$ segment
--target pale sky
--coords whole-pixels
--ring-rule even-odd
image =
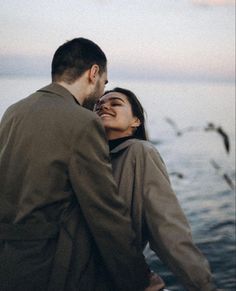
[[[50,65],[52,57],[57,47],[66,41],[76,37],[84,37],[93,40],[102,48],[107,55],[110,77],[121,78],[176,80],[199,80],[223,82],[233,82],[235,77],[235,1],[213,0],[86,0],[0,0],[0,75],[50,75]]]

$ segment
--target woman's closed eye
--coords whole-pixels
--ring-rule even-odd
[[[114,102],[110,104],[112,105],[110,106],[115,106],[113,107],[117,106],[121,106],[124,105],[120,102]]]

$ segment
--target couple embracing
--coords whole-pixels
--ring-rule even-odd
[[[189,225],[171,187],[165,166],[158,152],[147,139],[143,109],[135,94],[126,89],[118,88],[104,93],[104,88],[107,82],[107,58],[98,45],[88,39],[77,38],[63,44],[56,50],[52,62],[52,83],[9,107],[2,118],[0,128],[0,289],[6,291],[76,291],[131,291],[142,290],[151,291],[164,289],[164,284],[158,275],[152,273],[145,261],[142,251],[147,243],[180,280],[187,290],[206,291],[217,290],[213,283],[208,263],[192,241]],[[95,103],[94,112],[89,111]]]

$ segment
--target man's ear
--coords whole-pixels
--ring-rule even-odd
[[[90,82],[95,83],[96,83],[97,78],[99,74],[99,66],[96,64],[92,65],[92,66],[89,71],[89,78]]]
[[[133,121],[131,126],[132,128],[136,128],[140,126],[141,124],[141,122],[139,118],[135,117]]]

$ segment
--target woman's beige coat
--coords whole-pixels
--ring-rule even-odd
[[[150,142],[133,139],[129,139],[116,147],[110,152],[115,179],[118,185],[119,193],[125,200],[129,208],[134,228],[137,234],[140,244],[143,248],[148,241],[151,247],[156,253],[169,267],[180,280],[188,290],[201,291],[215,290],[207,261],[194,244],[192,240],[190,228],[183,212],[171,187],[166,168],[157,150]]]

